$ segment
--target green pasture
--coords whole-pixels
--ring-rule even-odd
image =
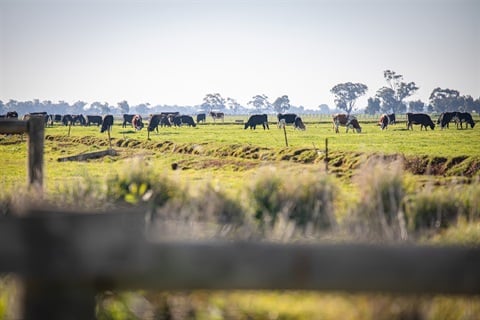
[[[307,129],[304,131],[294,130],[292,126],[287,126],[286,133],[288,146],[294,148],[315,148],[323,149],[327,138],[331,151],[355,152],[415,155],[434,155],[442,157],[457,156],[473,156],[480,155],[480,132],[478,126],[473,129],[456,129],[453,123],[449,129],[420,130],[420,126],[414,126],[414,130],[407,130],[405,122],[400,119],[398,124],[389,126],[388,129],[382,131],[376,123],[376,118],[372,117],[359,118],[363,133],[357,134],[340,126],[340,133],[334,133],[329,116],[304,116]],[[202,123],[194,127],[173,127],[159,128],[159,132],[151,132],[150,139],[155,142],[168,141],[180,144],[211,144],[220,146],[227,145],[252,145],[265,148],[280,149],[286,147],[285,135],[283,130],[277,127],[274,116],[269,116],[270,130],[265,130],[259,125],[256,130],[244,129],[244,124],[234,121],[246,121],[248,116],[227,116],[224,122],[214,122],[208,117],[206,123]],[[147,140],[147,133],[146,128],[140,131],[136,131],[130,126],[122,128],[120,119],[117,118],[110,137],[117,139],[132,139],[142,141]],[[100,134],[98,126],[84,127],[72,126],[70,130],[70,137],[78,137],[91,136],[108,138],[106,133]],[[67,135],[69,131],[68,127],[56,125],[46,129],[46,135]]]
[[[342,154],[342,162],[357,161],[348,155],[399,154],[410,157],[435,157],[449,159],[459,157],[480,157],[480,128],[457,130],[453,124],[446,130],[422,130],[416,125],[413,130],[407,130],[403,121],[382,131],[376,124],[376,117],[359,118],[363,133],[346,132],[343,126],[338,134],[334,132],[328,116],[304,116],[307,129],[302,132],[288,125],[285,131],[276,126],[274,117],[270,116],[270,130],[265,130],[260,126],[256,130],[246,129],[241,121],[246,121],[247,116],[227,116],[224,122],[213,122],[210,118],[195,127],[159,127],[159,132],[152,132],[147,141],[147,130],[135,131],[130,125],[123,129],[120,120],[116,119],[111,133],[112,145],[119,152],[119,156],[78,162],[58,162],[58,158],[107,149],[109,145],[107,133],[101,133],[98,126],[76,126],[68,127],[56,124],[45,129],[45,183],[47,190],[56,191],[60,185],[85,178],[102,178],[121,170],[128,170],[128,159],[141,159],[160,173],[167,171],[181,179],[192,182],[218,181],[229,190],[241,186],[258,167],[273,164],[286,172],[298,172],[323,170],[324,165],[321,159],[304,161],[278,161],[278,159],[296,159],[295,155],[301,153],[311,158],[324,155],[325,143],[328,138],[328,148],[330,155]],[[2,157],[2,174],[1,181],[7,189],[26,182],[26,138],[21,136],[0,136],[0,153]],[[170,168],[175,162],[182,170],[174,172]],[[257,157],[248,155],[253,150],[257,152]]]

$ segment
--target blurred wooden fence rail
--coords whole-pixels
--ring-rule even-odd
[[[28,150],[27,175],[29,184],[38,188],[41,190],[43,186],[43,157],[44,149],[45,121],[43,117],[38,117],[34,116],[25,121],[14,119],[0,119],[0,134],[21,134],[28,133]]]
[[[94,213],[75,213],[32,210],[21,216],[9,216],[0,218],[0,272],[15,272],[25,279],[24,319],[94,319],[96,293],[106,290],[130,290],[141,289],[164,290],[222,289],[281,290],[314,290],[360,292],[383,292],[403,294],[457,294],[480,295],[480,248],[454,247],[399,246],[348,244],[285,244],[241,242],[170,242],[156,243],[148,241],[144,215],[138,212]]]

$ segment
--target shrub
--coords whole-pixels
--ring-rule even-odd
[[[402,163],[398,161],[390,163],[375,159],[371,159],[362,166],[354,178],[361,193],[359,202],[351,204],[346,222],[347,229],[353,232],[356,237],[366,238],[367,240],[388,241],[405,240],[407,237],[406,222],[402,206],[406,192],[403,184],[402,175]]]
[[[292,175],[285,178],[278,174],[275,170],[270,168],[265,171],[258,174],[250,187],[247,202],[251,204],[254,213],[254,217],[264,231],[269,228],[274,228],[277,223],[292,223],[297,227],[301,229],[303,233],[311,233],[322,230],[326,230],[336,225],[333,202],[336,189],[334,185],[326,175],[320,175],[304,173],[296,175]]]
[[[161,175],[156,173],[146,164],[138,160],[134,160],[126,164],[124,169],[107,180],[107,197],[116,201],[123,201],[127,203],[134,204],[141,202],[151,203],[154,206],[162,206],[170,199],[179,194],[179,187],[165,174]]]

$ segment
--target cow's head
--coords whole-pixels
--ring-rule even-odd
[[[347,125],[350,127],[351,127],[356,130],[357,133],[361,133],[361,128],[357,119],[356,118],[352,118],[354,119],[351,119]]]

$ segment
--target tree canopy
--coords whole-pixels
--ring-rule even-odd
[[[287,95],[282,95],[284,96],[279,97],[274,101],[273,106],[274,110],[278,113],[283,113],[290,108],[290,101]]]
[[[225,109],[225,100],[219,93],[215,93],[213,94],[208,94],[204,97],[202,107],[206,108],[207,111],[217,110],[221,110]]]
[[[271,106],[271,104],[268,100],[268,98],[266,95],[262,94],[263,95],[256,95],[253,97],[251,98],[253,99],[246,104],[252,105],[255,108],[256,112],[263,112],[269,110]]]
[[[330,91],[335,97],[334,101],[338,109],[345,110],[349,115],[355,107],[355,103],[357,99],[361,96],[365,94],[368,89],[367,85],[360,83],[356,83],[348,82],[346,83],[341,83],[334,86]]]
[[[403,76],[391,70],[384,70],[384,77],[387,83],[388,83],[388,87],[383,87],[378,90],[376,95],[381,101],[381,111],[387,113],[393,112],[391,113],[406,112],[406,105],[403,100],[408,97],[412,95],[419,89],[414,82],[407,83],[403,81]]]

